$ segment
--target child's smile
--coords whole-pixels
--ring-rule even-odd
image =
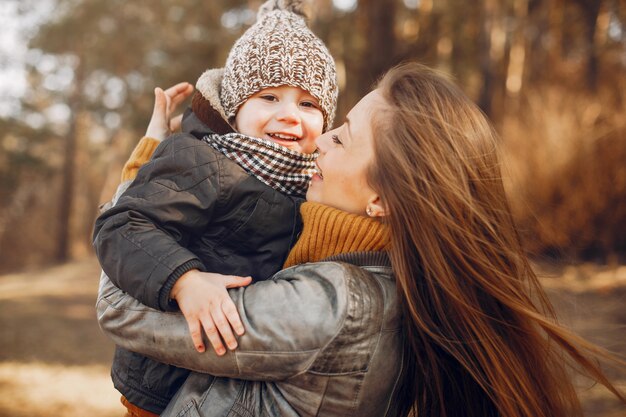
[[[235,127],[239,132],[249,136],[267,139],[293,150],[303,153],[312,153],[316,150],[315,139],[322,133],[324,119],[317,100],[310,94],[300,88],[283,85],[284,86],[266,88],[253,95],[240,106],[235,119]]]

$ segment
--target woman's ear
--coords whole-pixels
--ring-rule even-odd
[[[383,217],[388,215],[388,210],[386,206],[379,195],[374,195],[368,200],[368,204],[366,208],[366,212],[369,217]]]

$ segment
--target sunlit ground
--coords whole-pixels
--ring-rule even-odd
[[[119,417],[123,416],[123,408],[119,402],[119,394],[113,387],[108,373],[114,346],[100,331],[97,325],[94,307],[100,270],[94,260],[90,260],[40,271],[0,276],[0,417],[68,417],[72,416]]]
[[[107,365],[96,365],[76,366],[54,365],[36,362],[28,364],[16,362],[5,362],[0,365],[0,416],[24,417],[53,416],[57,417],[82,416],[104,417],[115,416],[121,417],[123,413],[119,401],[120,395],[113,389],[109,374],[109,369]]]

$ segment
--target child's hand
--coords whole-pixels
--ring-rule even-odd
[[[177,301],[181,311],[187,321],[192,339],[198,352],[203,352],[205,348],[202,338],[202,327],[217,355],[223,355],[226,351],[222,342],[222,338],[230,350],[234,350],[238,345],[230,326],[239,336],[245,332],[237,310],[226,289],[245,286],[251,283],[251,277],[228,276],[215,273],[206,273],[195,270],[191,270],[180,277],[171,290],[171,297]]]
[[[179,129],[181,123],[182,115],[172,118],[173,113],[179,105],[191,95],[194,89],[192,85],[186,82],[182,82],[164,91],[160,88],[155,88],[155,102],[152,116],[146,132],[146,136],[159,140],[163,140],[173,132]]]

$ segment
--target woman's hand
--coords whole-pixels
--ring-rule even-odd
[[[153,113],[146,132],[145,136],[153,138],[161,141],[168,137],[171,133],[179,129],[181,124],[182,115],[172,118],[173,113],[179,105],[191,95],[194,89],[192,85],[186,82],[182,82],[164,91],[158,87],[154,89],[155,99]]]
[[[206,273],[195,270],[191,270],[181,276],[171,290],[171,298],[176,300],[187,322],[194,345],[198,352],[203,352],[205,348],[202,337],[203,328],[211,344],[218,355],[223,355],[226,351],[223,344],[222,338],[230,350],[234,350],[238,345],[232,330],[238,335],[242,335],[244,331],[238,312],[226,289],[249,285],[252,281],[251,277],[228,276],[215,273]]]

